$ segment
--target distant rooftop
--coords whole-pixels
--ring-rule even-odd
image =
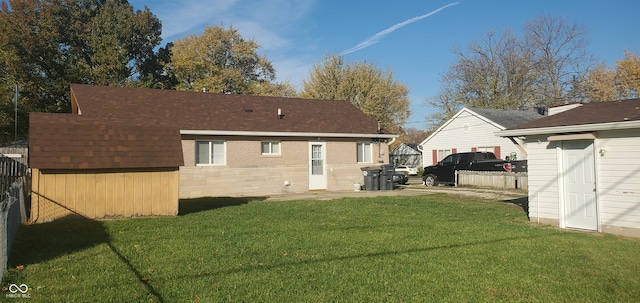
[[[514,110],[488,109],[486,108],[466,107],[470,110],[506,128],[511,128],[527,122],[533,121],[546,117],[541,115],[534,111]]]

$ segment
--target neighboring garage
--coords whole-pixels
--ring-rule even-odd
[[[531,221],[551,224],[566,228],[605,232],[636,237],[640,237],[640,152],[640,99],[591,103],[571,105],[572,109],[495,133],[503,137],[525,137],[527,141],[529,190],[529,216]]]

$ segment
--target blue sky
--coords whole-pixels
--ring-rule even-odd
[[[589,41],[588,51],[598,60],[611,67],[624,56],[624,49],[640,54],[640,36],[637,18],[640,11],[640,1],[634,0],[528,0],[467,0],[459,1],[371,0],[367,1],[305,0],[129,0],[134,9],[143,9],[146,5],[163,23],[163,45],[190,34],[201,34],[205,25],[231,25],[238,29],[243,37],[255,39],[261,46],[260,51],[274,64],[278,81],[288,81],[299,87],[313,64],[319,63],[325,54],[345,54],[346,62],[366,61],[394,73],[395,79],[409,87],[412,115],[406,126],[421,129],[428,128],[424,118],[435,110],[424,104],[424,100],[435,96],[440,90],[440,77],[456,60],[451,51],[454,47],[465,49],[473,40],[482,40],[490,30],[503,31],[506,27],[521,35],[525,23],[544,14],[550,14],[585,27]]]

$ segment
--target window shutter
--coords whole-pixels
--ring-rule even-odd
[[[453,154],[457,153],[457,149],[455,148],[453,148],[451,149],[452,153]]]
[[[495,146],[494,149],[494,154],[495,154],[497,159],[501,159],[501,147],[499,146]]]
[[[477,152],[477,147],[472,147],[471,150],[473,152]]]
[[[437,164],[438,160],[438,151],[434,149],[433,151],[432,149],[432,164]]]

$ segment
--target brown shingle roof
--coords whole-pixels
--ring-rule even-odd
[[[153,89],[111,87],[71,84],[72,99],[76,99],[81,115],[116,117],[128,117],[151,124],[171,126],[184,130],[245,131],[262,132],[342,133],[349,134],[377,134],[379,124],[347,101],[323,100],[316,100],[296,98],[272,97],[191,92]],[[278,108],[285,115],[283,119],[277,119]]]
[[[334,101],[187,92],[151,89],[109,87],[73,84],[71,90],[73,114],[30,113],[30,167],[42,169],[97,169],[177,167],[183,165],[180,130],[313,133],[352,134],[368,134],[378,136],[378,124],[347,101]],[[284,119],[277,119],[278,109],[284,114]]]
[[[509,130],[540,128],[579,125],[608,123],[615,122],[640,121],[640,99],[630,99],[626,100],[607,102],[598,102],[586,103],[579,107],[547,117],[522,124],[508,129]]]
[[[30,167],[41,169],[85,169],[178,167],[183,165],[182,148],[179,130],[169,127],[139,124],[134,121],[113,118],[88,117],[68,114],[30,113],[29,154]]]

